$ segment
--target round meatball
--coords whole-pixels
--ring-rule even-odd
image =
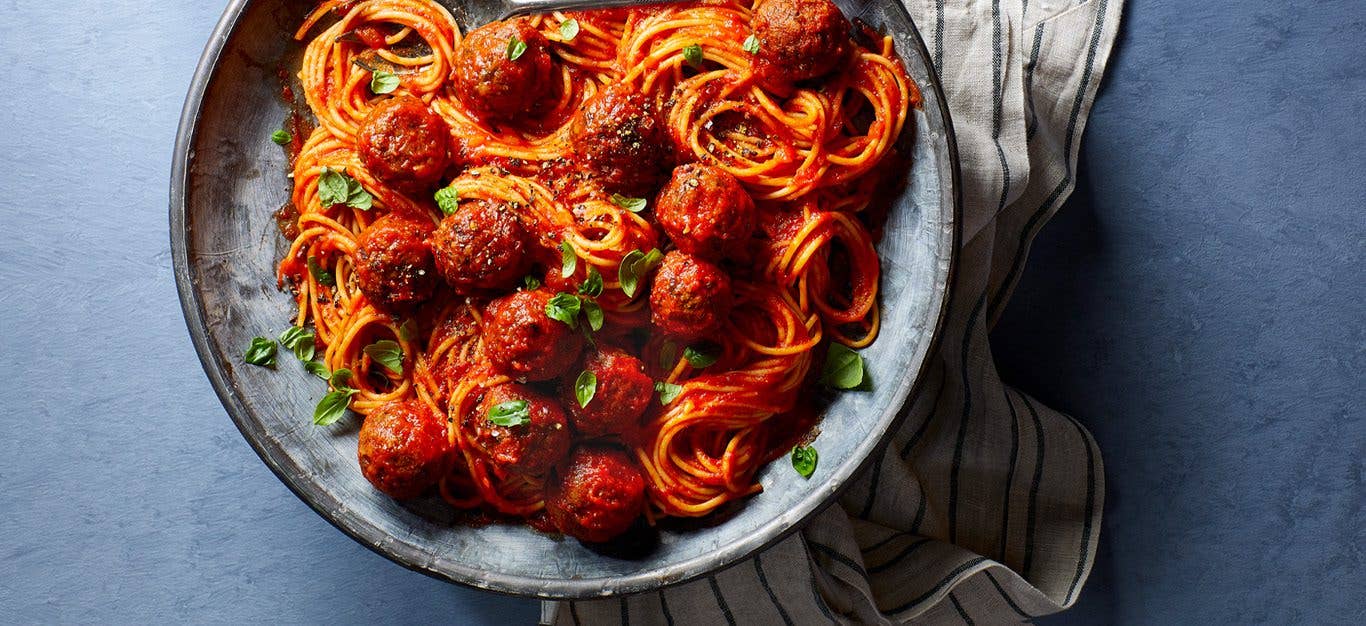
[[[730,312],[732,296],[730,279],[723,270],[711,263],[678,251],[671,251],[666,255],[655,276],[650,297],[653,324],[666,334],[684,340],[695,339],[717,331]]]
[[[787,86],[794,82],[818,77],[828,73],[843,62],[850,48],[850,23],[831,0],[765,0],[755,11],[753,19],[754,32],[759,42],[759,48],[753,57],[752,66],[757,78],[772,86]]]
[[[458,294],[469,295],[478,291],[511,287],[523,277],[530,265],[530,237],[509,205],[484,200],[463,203],[455,213],[445,217],[431,238],[431,245],[437,271]]]
[[[360,234],[356,251],[354,268],[358,287],[368,300],[377,307],[390,310],[402,309],[426,300],[433,294],[436,282],[436,274],[431,250],[425,238],[432,229],[431,223],[390,214],[375,221]]]
[[[378,407],[366,417],[359,433],[358,446],[359,464],[363,475],[375,488],[396,499],[414,498],[436,483],[451,470],[454,459],[448,439],[446,421],[423,402],[415,400],[389,402]]]
[[[577,359],[584,341],[580,335],[563,322],[550,318],[545,311],[552,294],[549,289],[542,288],[530,291],[520,291],[492,301],[485,310],[482,333],[485,350],[491,362],[503,372],[513,377],[534,381],[552,379],[566,372]]]
[[[548,41],[524,19],[491,23],[470,32],[462,42],[454,58],[454,78],[457,96],[469,109],[486,118],[508,120],[533,110],[543,99],[553,84],[554,61],[550,54]],[[526,45],[525,51],[515,59],[509,58],[510,45],[514,38]]]
[[[467,432],[474,433],[474,444],[491,462],[504,471],[533,476],[544,474],[568,452],[571,442],[571,436],[566,417],[562,409],[555,400],[521,384],[507,383],[488,389],[473,412],[466,415],[464,426]],[[529,421],[511,426],[502,426],[489,421],[493,415],[520,413],[523,408]]]
[[[698,163],[690,163],[675,168],[671,178],[657,196],[655,216],[663,230],[681,251],[712,261],[719,260],[739,252],[748,240],[755,227],[755,207],[752,198],[731,174],[714,166]]]
[[[549,519],[564,533],[586,542],[599,543],[607,541],[629,529],[645,506],[645,479],[628,454],[620,448],[598,445],[584,445],[575,449],[567,462],[548,483],[545,504]]]
[[[625,433],[636,427],[636,421],[644,412],[654,392],[653,381],[645,372],[643,362],[622,350],[601,344],[597,349],[589,353],[583,362],[583,369],[594,374],[596,381],[595,394],[586,406],[580,406],[574,388],[576,381],[567,377],[563,392],[565,405],[569,407],[575,429],[579,434],[590,437]]]
[[[410,96],[400,96],[387,99],[375,105],[362,122],[358,133],[357,150],[366,171],[388,184],[406,191],[419,190],[436,182],[449,164],[450,133],[447,124],[420,100]]]
[[[618,84],[604,89],[579,111],[571,125],[571,145],[579,165],[591,176],[597,179],[606,191],[638,196],[646,195],[656,187],[667,172],[671,158],[666,128],[657,115],[653,101],[645,95],[632,91],[630,85]]]

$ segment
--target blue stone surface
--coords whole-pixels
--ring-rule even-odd
[[[1077,193],[1037,242],[1022,284],[993,337],[1005,378],[1087,423],[1105,451],[1109,493],[1097,565],[1077,608],[1043,623],[1366,623],[1366,511],[1366,404],[1366,4],[1359,0],[1129,1],[1120,43],[1088,128]],[[214,3],[10,2],[0,2],[0,71],[10,87],[0,111],[0,405],[5,426],[0,478],[0,621],[34,622],[533,623],[538,604],[455,587],[405,570],[349,540],[292,496],[253,454],[221,409],[194,356],[175,295],[167,237],[166,200],[174,128],[194,64],[222,7]]]

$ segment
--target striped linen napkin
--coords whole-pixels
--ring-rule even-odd
[[[1118,29],[1123,0],[903,0],[921,29],[947,93],[961,156],[964,207],[962,249],[942,342],[916,395],[908,403],[909,415],[887,449],[834,506],[815,517],[807,527],[751,559],[704,578],[658,592],[611,599],[545,604],[545,624],[1011,623],[1061,610],[1073,604],[1089,573],[1096,549],[1104,491],[1102,457],[1089,433],[1072,419],[1001,383],[987,339],[1020,275],[1032,238],[1072,191],[1080,139]]]

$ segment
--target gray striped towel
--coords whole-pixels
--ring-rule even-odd
[[[964,203],[962,250],[942,342],[893,442],[835,505],[815,517],[806,528],[749,560],[709,576],[659,592],[613,599],[545,604],[546,623],[579,624],[1010,623],[1061,610],[1074,603],[1094,560],[1104,493],[1102,460],[1093,438],[1076,421],[1001,383],[987,339],[1021,273],[1032,238],[1072,191],[1081,136],[1118,29],[1123,0],[904,0],[923,34],[945,88],[959,143]]]

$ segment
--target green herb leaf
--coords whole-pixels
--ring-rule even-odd
[[[364,348],[364,353],[372,359],[385,367],[395,374],[403,375],[403,352],[398,343],[392,340],[380,340]]]
[[[589,267],[588,276],[584,283],[579,286],[578,290],[578,294],[594,297],[601,295],[603,288],[603,280],[601,275],[595,267]]]
[[[271,135],[271,140],[278,145],[287,145],[291,143],[293,138],[292,134],[289,132],[281,129],[279,130],[275,130]]]
[[[531,275],[526,275],[523,280],[523,283],[526,290],[531,291],[538,289],[542,284],[541,280],[535,276]]]
[[[405,341],[412,341],[417,333],[417,326],[414,320],[410,319],[403,322],[398,329],[399,338]]]
[[[315,281],[326,286],[332,287],[336,286],[335,278],[332,273],[321,266],[316,257],[308,257],[307,262],[308,269]]]
[[[547,303],[545,311],[548,317],[563,322],[571,328],[577,328],[576,320],[581,308],[581,301],[576,295],[560,292],[551,298]]]
[[[661,347],[659,355],[660,368],[667,371],[673,369],[677,363],[678,355],[678,347],[676,343],[672,341],[665,341]]]
[[[303,365],[306,371],[321,379],[326,380],[330,379],[330,373],[324,364],[316,361],[306,361]]]
[[[359,182],[342,171],[333,170],[328,167],[324,167],[319,179],[319,199],[322,207],[328,207],[338,204],[343,204],[362,210],[371,210],[373,203],[373,196],[363,189]]]
[[[793,467],[799,474],[805,478],[809,478],[814,472],[817,466],[818,460],[818,454],[814,447],[806,446],[798,446],[793,449],[791,456],[791,462]]]
[[[566,241],[562,241],[560,245],[560,249],[562,253],[562,260],[561,277],[568,278],[573,275],[577,267],[578,259],[577,253],[571,245]]]
[[[249,347],[244,354],[244,359],[246,363],[265,367],[273,367],[275,364],[275,358],[277,351],[277,346],[276,342],[264,337],[256,337],[252,339]]]
[[[684,351],[684,357],[693,368],[700,369],[705,368],[713,364],[717,361],[719,356],[714,348],[710,346],[689,346]]]
[[[509,39],[507,50],[507,58],[510,60],[515,61],[523,55],[527,49],[527,44],[517,37],[514,36]]]
[[[348,384],[353,374],[351,370],[346,368],[342,368],[331,372],[329,379],[329,386],[334,389],[339,390],[351,390]]]
[[[629,297],[634,298],[640,286],[641,279],[645,278],[662,260],[664,254],[656,248],[647,253],[635,249],[625,256],[620,264],[618,278],[623,292]]]
[[[519,426],[530,422],[530,406],[528,401],[519,399],[503,402],[491,408],[488,413],[488,421],[496,426],[512,427]]]
[[[685,61],[691,66],[699,70],[704,57],[702,47],[698,44],[693,44],[684,48],[682,52]]]
[[[310,361],[314,358],[316,349],[315,334],[313,330],[292,326],[280,335],[279,340],[280,344],[286,348],[292,350],[298,360],[306,362]]]
[[[589,370],[585,370],[580,373],[575,382],[575,395],[580,407],[585,408],[593,399],[596,393],[597,387],[597,378],[595,374]]]
[[[863,382],[865,376],[863,359],[857,352],[840,343],[832,343],[826,357],[821,380],[827,386],[838,389],[849,390],[858,388]]]
[[[317,404],[313,417],[313,424],[321,426],[330,425],[338,421],[347,411],[351,396],[357,394],[357,389],[343,388],[328,392]]]
[[[604,324],[605,318],[604,312],[600,305],[595,301],[591,300],[585,300],[581,302],[581,307],[592,331],[596,332],[601,330]]]
[[[452,187],[446,187],[435,192],[435,200],[439,208],[444,215],[450,215],[456,212],[458,207],[459,197],[458,191]]]
[[[559,26],[559,31],[562,38],[566,41],[572,41],[576,37],[580,30],[580,26],[576,19],[571,18],[562,22]]]
[[[683,390],[682,386],[661,381],[655,383],[654,387],[659,396],[661,405],[667,405],[671,403],[680,395]]]
[[[370,85],[371,91],[376,94],[387,94],[393,92],[400,84],[400,79],[396,74],[382,70],[372,72],[372,77]]]
[[[633,198],[614,193],[611,197],[611,202],[618,206],[634,213],[638,213],[645,209],[648,201],[644,198]]]
[[[756,54],[760,47],[760,43],[756,35],[752,34],[743,42],[743,49],[750,54]]]

